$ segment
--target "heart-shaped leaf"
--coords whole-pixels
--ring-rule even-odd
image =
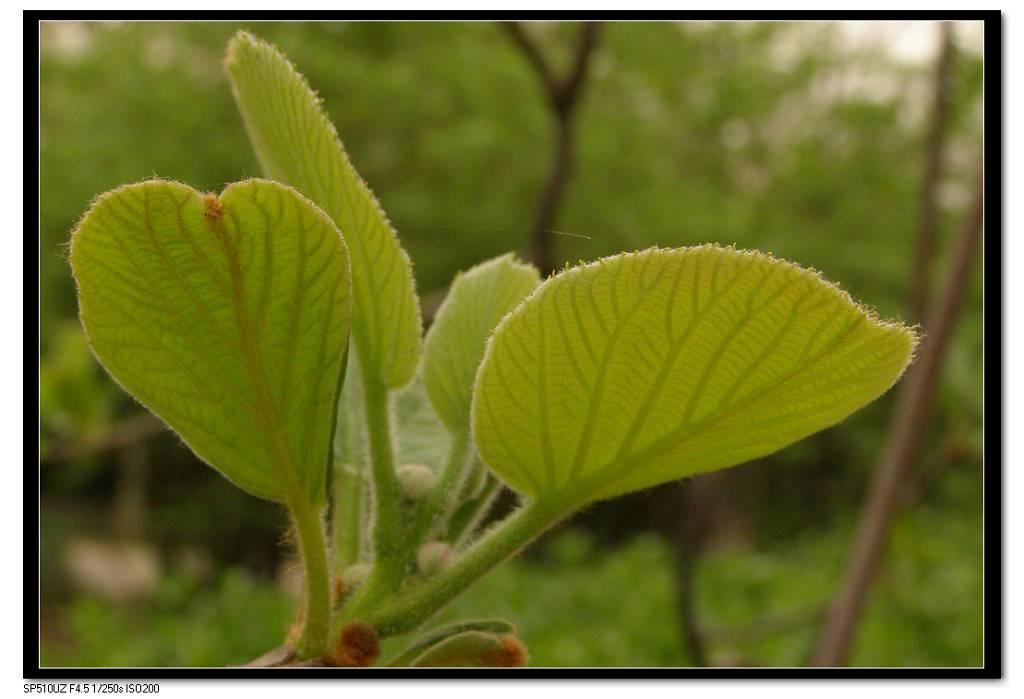
[[[913,331],[898,324],[881,322],[813,271],[758,253],[707,246],[672,250],[654,249],[607,258],[554,276],[497,327],[478,375],[473,402],[474,435],[483,460],[511,486],[536,498],[571,507],[763,456],[835,423],[888,390],[910,362],[916,341]]]
[[[351,164],[319,100],[302,75],[273,46],[242,31],[231,40],[226,60],[233,91],[253,146],[266,176],[292,185],[324,209],[344,235],[352,260],[352,280],[354,301],[353,336],[361,361],[371,364],[375,378],[388,388],[400,388],[414,376],[419,361],[422,327],[411,264],[377,200]]]
[[[168,423],[197,454],[239,486],[257,496],[288,503],[299,497],[311,504],[323,504],[335,409],[347,347],[351,304],[349,261],[345,243],[334,224],[322,211],[291,188],[274,182],[250,180],[229,186],[220,196],[201,194],[184,184],[154,180],[120,188],[99,197],[72,235],[71,262],[78,286],[80,314],[90,345],[103,365],[126,390]]]
[[[436,413],[449,431],[468,430],[473,383],[489,337],[500,320],[526,297],[540,282],[539,272],[531,265],[519,263],[509,254],[482,263],[457,276],[427,335],[424,348],[423,382]]]

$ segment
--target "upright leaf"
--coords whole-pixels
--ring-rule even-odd
[[[290,187],[270,181],[250,180],[229,186],[221,195],[202,195],[184,184],[156,180],[123,187],[99,197],[72,235],[71,262],[78,287],[80,314],[90,345],[103,365],[125,389],[175,429],[196,454],[253,495],[286,503],[299,496],[316,505],[324,502],[335,407],[348,343],[351,297],[349,262],[345,243],[334,224],[324,213]]]
[[[364,539],[365,509],[369,497],[366,468],[368,450],[361,378],[354,353],[350,352],[345,373],[346,378],[338,401],[334,442],[334,466],[331,479],[332,492],[331,541],[334,553],[333,562],[339,571],[358,563],[362,555]]]
[[[354,354],[349,354],[345,371],[345,379],[339,399],[334,440],[334,454],[336,463],[355,465],[365,463],[368,453],[368,444],[364,411],[364,397],[359,373]]]
[[[473,383],[489,337],[500,320],[526,297],[540,282],[539,272],[531,265],[519,263],[509,254],[484,262],[457,276],[426,337],[424,352],[423,381],[432,405],[443,423],[451,431],[468,429]]]
[[[493,337],[478,375],[473,406],[474,433],[482,458],[506,483],[538,499],[572,507],[701,472],[723,468],[772,452],[837,422],[889,389],[910,362],[916,341],[913,331],[898,324],[881,322],[815,273],[759,253],[705,246],[673,250],[653,249],[609,258],[554,276],[500,324]]]
[[[288,60],[271,45],[242,31],[230,42],[226,62],[234,94],[251,141],[267,177],[290,184],[317,203],[333,219],[347,241],[351,257],[354,304],[353,335],[362,360],[373,366],[376,378],[389,388],[403,387],[414,375],[419,359],[421,339],[420,311],[410,262],[376,199],[352,166],[316,94]]]

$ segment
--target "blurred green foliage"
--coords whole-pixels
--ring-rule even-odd
[[[67,613],[67,627],[73,638],[71,644],[57,640],[42,643],[41,661],[42,665],[160,667],[219,666],[246,663],[279,644],[292,619],[293,604],[277,587],[255,580],[244,572],[234,569],[225,572],[215,585],[204,588],[187,576],[176,574],[164,577],[152,598],[144,602],[129,604],[111,602],[98,597],[84,596],[77,599]]]
[[[73,435],[80,440],[105,429],[111,422],[114,410],[121,398],[120,391],[104,372],[91,353],[80,326],[76,321],[65,319],[58,323],[49,337],[50,349],[40,361],[40,392],[41,450],[45,453],[52,447],[50,440],[55,436]]]
[[[82,340],[66,253],[67,234],[96,194],[156,174],[212,190],[258,171],[220,63],[229,36],[243,27],[277,44],[319,90],[356,167],[378,195],[414,262],[419,292],[434,302],[457,270],[524,245],[553,149],[552,120],[535,74],[502,31],[491,23],[43,23],[40,60],[41,448],[84,441],[139,411],[91,359]],[[711,242],[758,248],[818,269],[885,316],[905,314],[916,227],[930,85],[928,63],[896,60],[883,43],[857,43],[836,23],[629,23],[604,26],[578,116],[577,153],[557,225],[556,252],[569,263],[654,244],[672,246]],[[942,374],[915,506],[901,516],[854,653],[857,664],[977,664],[981,650],[981,273],[976,271]],[[43,567],[45,618],[63,642],[44,646],[44,662],[215,665],[249,659],[279,642],[291,608],[276,591],[240,572],[222,572],[215,583],[197,588],[171,574],[151,601],[132,608],[69,594],[57,554],[63,537],[85,521],[98,537],[120,479],[117,455],[108,451],[43,464],[43,534],[52,545]],[[697,596],[699,617],[712,627],[741,626],[827,597],[835,588],[868,472],[875,462],[893,403],[887,397],[837,427],[738,472],[736,500],[753,523],[745,549],[713,549],[699,563]],[[552,541],[543,559],[512,562],[453,607],[470,616],[504,615],[516,621],[538,664],[679,664],[687,661],[675,620],[673,574],[666,542],[649,534],[616,551],[570,532]],[[282,519],[269,508],[231,491],[169,437],[148,441],[147,538],[162,548],[208,543],[217,563],[270,573]],[[982,62],[968,32],[959,29],[945,175],[940,187],[941,234],[934,269],[939,282],[968,200],[980,146]],[[712,646],[715,662],[804,663],[814,627],[807,622],[792,632],[753,642]],[[575,26],[548,22],[528,27],[559,67],[570,62]],[[436,444],[427,437],[400,445],[409,458],[429,458]],[[417,422],[417,395],[410,391],[399,409]],[[92,513],[81,520],[64,516],[83,507]]]
[[[672,552],[663,539],[647,533],[616,549],[602,550],[586,531],[569,529],[551,535],[541,557],[511,560],[446,610],[432,624],[468,618],[507,618],[529,649],[531,666],[659,667],[692,665],[679,630]],[[74,602],[67,614],[71,641],[43,641],[43,664],[82,666],[218,666],[246,663],[279,643],[291,619],[293,605],[276,586],[257,582],[238,570],[230,570],[214,585],[202,587],[179,574],[166,577],[151,601],[136,607],[85,597]],[[979,528],[965,517],[955,520],[928,510],[917,510],[901,518],[890,554],[901,563],[873,590],[864,620],[863,641],[852,659],[852,665],[915,666],[976,665],[981,663],[981,630],[972,620],[980,614],[981,570],[976,548]],[[805,537],[781,549],[758,552],[721,552],[701,561],[697,584],[702,625],[713,661],[727,665],[802,665],[815,627],[806,621],[762,635],[757,630],[766,609],[781,613],[819,608],[828,596],[841,564],[846,528],[827,537]],[[412,636],[388,641],[384,653],[398,653]]]

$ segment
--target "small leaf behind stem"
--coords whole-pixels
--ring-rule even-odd
[[[482,263],[457,276],[426,337],[424,352],[423,382],[436,412],[449,431],[464,430],[468,427],[473,384],[489,337],[500,320],[540,284],[539,272],[531,265],[519,263],[509,254]]]

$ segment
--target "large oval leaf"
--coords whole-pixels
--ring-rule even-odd
[[[273,46],[241,31],[230,42],[226,62],[234,93],[253,147],[267,176],[294,186],[330,214],[347,241],[351,255],[354,302],[353,335],[361,360],[373,366],[375,378],[388,388],[398,388],[411,381],[419,362],[422,329],[411,264],[377,200],[351,164],[319,100],[302,75]]]
[[[323,503],[336,399],[346,351],[351,307],[351,286],[347,248],[336,227],[324,213],[290,187],[269,181],[251,180],[229,186],[219,198],[175,182],[151,181],[123,187],[100,197],[72,234],[71,261],[79,292],[80,315],[94,353],[118,382],[180,434],[197,455],[251,494],[283,502],[299,496],[314,504]]]
[[[539,271],[531,265],[518,262],[509,254],[482,263],[463,273],[458,274],[427,335],[424,348],[423,382],[434,409],[449,431],[468,430],[473,383],[485,350],[487,340],[502,317],[522,301],[540,282]]]
[[[474,433],[482,458],[507,484],[536,498],[574,506],[706,471],[723,468],[769,453],[835,423],[888,390],[909,363],[915,344],[914,332],[898,324],[881,322],[816,273],[756,252],[707,246],[674,250],[654,249],[609,258],[554,276],[497,327],[478,375],[473,404]]]

